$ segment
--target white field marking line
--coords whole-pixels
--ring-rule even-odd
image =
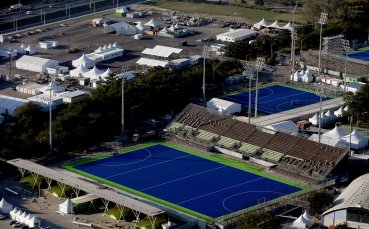
[[[283,99],[294,96],[304,94],[309,92],[300,92],[302,93],[298,93],[290,95],[283,97],[279,97],[275,99],[262,102],[258,103],[260,104],[272,102],[278,100]]]
[[[293,100],[288,101],[283,103],[278,104],[277,106],[277,110],[281,112],[284,111],[280,109],[279,106],[285,104],[291,103]],[[310,101],[315,102],[315,100],[297,100],[300,101]],[[304,106],[306,106],[305,104]],[[300,107],[302,107],[301,105]]]
[[[135,162],[127,163],[123,163],[115,165],[109,164],[101,164],[98,166],[104,166],[111,167],[122,166],[134,164],[142,162],[148,160],[150,158],[151,158],[152,155],[150,151],[146,149],[142,149],[145,151],[149,153],[149,155],[145,158]]]
[[[197,199],[210,195],[220,192],[239,186],[250,183],[256,181],[263,179],[264,179],[264,177],[260,177],[262,178],[259,178],[249,181],[238,184],[225,188],[209,193],[195,197],[184,201],[182,201],[176,204],[181,204],[187,202]]]
[[[160,186],[175,182],[181,180],[195,176],[210,172],[227,167],[228,166],[222,166],[215,168],[200,172],[196,173],[186,176],[169,181],[158,184],[150,187],[139,190],[139,191],[143,191]]]
[[[224,199],[222,204],[224,209],[230,212],[235,212],[229,209],[225,206],[225,202],[229,199],[235,196],[236,196],[249,193],[275,193],[283,195],[286,195],[286,193],[277,192],[271,191],[249,191],[245,192],[241,192],[230,196]]]
[[[169,160],[164,161],[157,163],[149,165],[135,169],[131,170],[121,173],[120,173],[110,176],[104,178],[110,178],[118,176],[129,173],[143,169],[157,165],[173,161],[179,159],[191,156],[193,155],[184,155],[186,156],[176,157],[178,158],[173,158]]]

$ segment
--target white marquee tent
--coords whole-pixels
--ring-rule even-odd
[[[305,213],[295,220],[292,225],[293,228],[310,228],[314,223],[313,219],[306,211]]]
[[[93,60],[89,58],[84,54],[83,53],[81,57],[77,59],[72,61],[72,65],[75,67],[80,67],[78,66],[82,65],[87,68],[92,68],[95,64],[94,60]]]
[[[30,228],[34,228],[41,225],[41,220],[29,213],[21,211],[16,208],[15,208],[9,213],[12,220],[15,220],[26,225]]]
[[[59,211],[65,214],[73,214],[73,205],[72,201],[68,198],[64,203],[60,204],[59,205]]]
[[[317,125],[319,121],[319,118],[317,112],[312,118],[309,118],[309,120],[313,125]]]
[[[275,21],[271,24],[268,26],[266,27],[271,28],[280,29],[282,26],[282,24],[277,20]]]
[[[137,25],[136,26],[136,27],[139,32],[143,32],[144,30],[148,30],[151,28],[149,26],[144,24],[140,21],[139,21]]]
[[[34,55],[36,52],[36,50],[33,46],[29,45],[25,48],[24,49],[24,54],[30,55]]]
[[[327,136],[328,137],[340,139],[348,134],[349,133],[347,133],[339,128],[339,127],[336,126],[335,128],[323,134],[323,136]]]
[[[368,142],[369,138],[365,136],[358,132],[354,129],[351,134],[351,148],[357,149],[361,149],[367,146],[368,146]],[[348,145],[350,144],[350,134],[347,135],[341,138],[341,141],[345,142],[347,146]]]
[[[145,25],[156,28],[159,27],[160,27],[161,23],[157,21],[152,18],[149,22],[145,23]]]
[[[24,54],[24,50],[25,48],[24,44],[20,44],[22,45],[17,49],[17,53],[22,54]]]
[[[89,78],[92,79],[98,79],[100,75],[104,73],[103,71],[99,69],[95,66],[94,65],[93,69],[92,69],[84,74],[84,76]]]
[[[293,30],[293,27],[291,22],[288,22],[287,24],[282,27],[281,28],[281,29],[292,30]]]
[[[79,77],[80,74],[82,74],[82,75],[90,70],[88,69],[83,65],[81,65],[75,69],[71,70],[70,70],[69,74],[71,75],[69,76],[75,77]]]
[[[337,117],[341,117],[343,115],[344,111],[343,106],[341,106],[338,110],[334,111],[334,113]]]
[[[7,214],[11,212],[13,208],[13,205],[9,203],[3,198],[2,198],[0,202],[0,212],[3,213]]]
[[[64,88],[59,86],[55,83],[51,83],[49,84],[44,87],[40,89],[40,92],[44,93],[42,94],[47,94],[47,96],[51,87],[52,93],[52,94],[64,92],[65,90]]]
[[[34,216],[29,220],[28,225],[30,228],[35,228],[37,224],[39,227],[41,224],[41,220]]]
[[[262,27],[266,27],[265,28],[269,26],[270,24],[268,21],[263,18],[261,21],[253,25],[253,27],[257,29],[261,29]]]
[[[284,121],[267,126],[266,127],[266,128],[281,132],[290,134],[294,134],[294,135],[298,134],[298,126],[293,122],[289,120],[290,121]]]

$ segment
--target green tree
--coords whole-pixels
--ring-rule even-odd
[[[308,197],[308,200],[310,204],[310,209],[311,207],[312,211],[317,213],[320,214],[329,206],[333,203],[333,195],[323,191],[324,192],[319,192],[315,191],[315,192],[310,193]]]
[[[236,229],[243,229],[247,228],[258,229],[277,229],[281,227],[281,220],[278,218],[268,214],[262,214],[248,213],[240,217],[236,224]]]
[[[247,55],[249,55],[253,53],[253,50],[251,46],[245,41],[236,41],[238,42],[231,43],[227,45],[226,49],[225,56],[234,58],[241,59],[245,60]]]

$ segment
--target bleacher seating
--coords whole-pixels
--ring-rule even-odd
[[[196,137],[203,140],[208,141],[212,141],[217,138],[218,138],[218,135],[216,134],[201,130],[198,131],[199,133]]]
[[[223,146],[227,148],[232,148],[237,145],[240,144],[240,141],[232,139],[227,137],[221,136],[219,141],[217,143],[218,145]]]
[[[284,154],[282,153],[271,150],[265,148],[261,150],[264,152],[262,153],[261,158],[266,159],[272,160],[273,161],[278,162]]]
[[[259,146],[257,146],[247,143],[243,142],[242,141],[241,146],[238,150],[239,151],[242,153],[250,155],[254,155],[257,151],[261,149]]]
[[[183,124],[176,122],[172,122],[167,128],[168,130],[175,131],[179,129],[183,128]]]

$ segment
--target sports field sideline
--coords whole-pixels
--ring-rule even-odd
[[[143,148],[134,148],[118,155],[102,158],[96,158],[67,165],[63,167],[72,171],[143,197],[204,219],[212,219],[227,215],[277,198],[286,195],[300,191],[303,187],[290,181],[286,181],[261,172],[242,163],[227,159],[206,158],[197,153],[182,149],[167,143],[155,143],[155,144],[140,146]]]

